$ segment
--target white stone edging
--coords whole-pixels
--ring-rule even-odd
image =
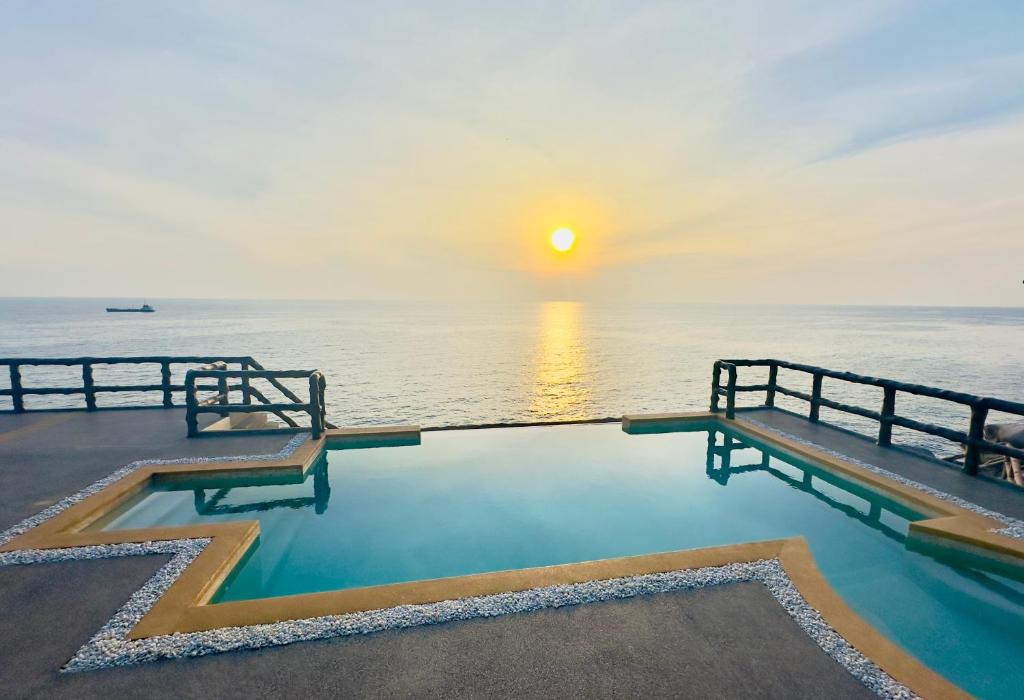
[[[377,610],[199,632],[157,636],[136,640],[127,639],[130,631],[208,543],[209,539],[178,540],[0,553],[0,566],[156,554],[173,554],[173,558],[148,581],[115,614],[66,664],[62,672],[79,672],[168,659],[192,657],[237,650],[283,645],[303,641],[367,634],[375,632],[520,613],[662,593],[693,590],[742,582],[761,582],[785,610],[824,652],[879,697],[905,700],[918,697],[845,641],[801,595],[777,559],[764,560],[540,588],[417,605],[405,605]]]

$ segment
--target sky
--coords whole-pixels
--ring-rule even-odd
[[[1024,3],[1013,1],[827,2],[420,2],[40,2],[7,4],[0,30],[0,296],[549,300],[979,305],[1024,306]],[[560,226],[578,233],[570,253],[553,252],[546,236]]]

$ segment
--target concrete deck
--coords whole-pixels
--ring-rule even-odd
[[[988,478],[967,476],[957,466],[904,449],[880,447],[870,438],[822,423],[812,423],[803,417],[777,408],[757,408],[737,411],[737,420],[751,419],[777,430],[887,470],[989,509],[1019,519],[1024,519],[1024,491],[1013,485]]]
[[[220,436],[189,439],[186,435],[184,409],[141,409],[86,412],[43,412],[0,415],[0,532],[136,460],[277,453],[292,436]],[[208,423],[213,416],[204,416]]]
[[[6,698],[212,697],[217,698],[289,697],[328,698],[455,697],[459,698],[512,697],[521,698],[588,697],[873,698],[872,694],[826,656],[759,584],[741,584],[691,593],[678,593],[377,634],[77,674],[61,674],[57,670],[164,561],[161,556],[0,568],[0,685]]]
[[[750,697],[870,697],[871,693],[821,651],[759,584],[742,584],[406,630],[78,674],[60,674],[59,669],[167,559],[158,555],[121,559],[0,567],[0,688],[4,697],[240,697],[291,695],[314,697],[560,697],[679,696]],[[0,415],[0,529],[6,528],[136,459],[268,453],[278,451],[291,436],[247,436],[186,439],[182,410],[155,410]],[[997,494],[998,485],[978,482],[954,472],[939,474],[934,464],[894,450],[883,450],[888,461],[878,463],[871,442],[803,422],[780,411],[764,411],[755,418],[795,434],[883,466],[1013,515],[1014,498]]]

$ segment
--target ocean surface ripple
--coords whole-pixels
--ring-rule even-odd
[[[722,357],[773,357],[1015,400],[1024,400],[1024,308],[757,306],[662,304],[634,305],[572,302],[504,303],[149,300],[158,310],[153,314],[106,314],[103,307],[114,303],[137,304],[137,300],[1,299],[0,304],[0,357],[37,357],[125,355],[251,355],[269,369],[322,369],[328,381],[329,418],[338,425],[416,423],[426,426],[604,417],[636,412],[698,410],[707,408],[712,362]],[[959,429],[966,428],[968,410],[942,402],[901,396],[896,410],[903,415]],[[23,369],[25,386],[81,385],[79,369],[38,367]],[[824,396],[877,409],[881,403],[881,390],[825,381]],[[96,383],[159,382],[155,367],[96,367]],[[895,440],[950,455],[953,444],[896,429]],[[822,419],[873,435],[876,428],[868,421],[823,409]],[[27,397],[29,407],[81,406],[82,397]],[[99,403],[159,403],[159,394],[102,395]],[[781,371],[781,384],[809,392],[810,377]],[[780,396],[778,405],[805,413],[807,404]],[[765,381],[761,374],[741,373],[741,384]],[[0,387],[9,388],[9,378],[0,371]],[[10,408],[10,397],[0,397],[0,408]],[[763,398],[745,397],[752,405]]]

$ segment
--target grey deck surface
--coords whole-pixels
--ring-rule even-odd
[[[184,409],[142,409],[87,412],[42,412],[0,415],[0,532],[133,461],[143,459],[267,454],[279,451],[292,436],[217,436],[188,439],[186,435]]]
[[[165,560],[164,556],[66,563],[0,568],[0,694],[6,698],[189,698],[376,698],[380,697],[535,698],[566,697],[865,698],[874,696],[820,650],[760,584],[734,584],[696,592],[677,593],[367,635],[76,674],[60,674],[58,669]]]
[[[807,419],[783,410],[759,408],[737,412],[737,419],[749,418],[776,429],[895,473],[984,507],[1018,519],[1024,519],[1024,489],[985,478],[967,476],[958,467],[901,449],[879,447],[872,439],[821,423],[811,423]]]
[[[759,697],[870,697],[870,693],[815,645],[760,584],[737,584],[699,592],[679,593],[369,635],[78,674],[59,674],[59,669],[167,559],[166,556],[0,567],[0,698],[267,697]],[[0,415],[0,530],[137,459],[269,453],[281,448],[289,436],[249,436],[186,439],[182,410],[153,410]]]

